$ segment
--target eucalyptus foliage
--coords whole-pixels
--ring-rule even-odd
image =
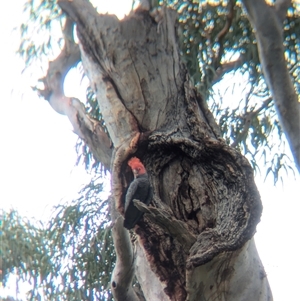
[[[96,177],[92,182],[81,190],[77,199],[69,203],[56,206],[53,212],[53,216],[47,225],[40,223],[34,223],[22,217],[14,210],[3,213],[3,234],[1,243],[2,265],[4,285],[6,285],[10,275],[15,275],[18,283],[29,283],[32,288],[28,293],[26,300],[40,300],[41,296],[45,300],[112,300],[111,294],[108,289],[108,285],[115,262],[115,255],[111,235],[110,220],[108,212],[108,201],[99,199],[99,195],[102,191],[102,185]]]
[[[194,1],[190,0],[180,1],[170,1],[166,0],[162,2],[178,10],[181,33],[181,39],[182,55],[186,62],[191,77],[201,93],[208,101],[208,105],[220,126],[224,139],[232,146],[237,148],[246,155],[255,170],[265,170],[265,175],[272,174],[275,182],[282,177],[282,170],[294,172],[293,161],[287,153],[289,148],[284,141],[284,134],[279,123],[272,98],[263,76],[259,59],[255,35],[244,11],[240,1]],[[289,9],[284,25],[284,42],[286,59],[295,88],[299,92],[300,51],[299,47],[300,31],[300,6],[294,0],[293,7]],[[264,166],[258,163],[263,158]]]

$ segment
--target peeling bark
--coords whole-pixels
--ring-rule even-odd
[[[131,287],[134,270],[146,300],[223,300],[240,301],[242,295],[249,296],[251,292],[269,292],[256,300],[272,300],[267,280],[258,281],[257,277],[261,264],[252,241],[262,208],[259,194],[254,183],[252,170],[247,160],[239,153],[225,144],[220,135],[218,127],[205,103],[191,85],[186,69],[180,59],[176,31],[176,12],[163,8],[159,24],[146,9],[137,10],[120,22],[115,16],[99,15],[89,2],[82,0],[59,0],[59,4],[77,26],[81,58],[86,73],[95,92],[108,133],[103,139],[108,139],[112,148],[106,148],[96,139],[94,129],[88,126],[90,119],[75,106],[82,136],[93,152],[110,150],[110,154],[97,155],[99,161],[110,159],[110,169],[112,173],[112,193],[116,210],[113,216],[114,225],[113,236],[118,260],[112,278],[112,290],[116,300],[141,300]],[[127,169],[127,160],[133,155],[138,156],[145,165],[153,187],[154,197],[150,207],[135,203],[147,213],[134,229],[138,237],[133,251],[128,232],[121,226],[125,189],[131,179]],[[255,273],[245,273],[250,262]],[[83,123],[90,131],[82,131]],[[238,286],[235,282],[242,278]],[[228,269],[219,269],[225,265]]]

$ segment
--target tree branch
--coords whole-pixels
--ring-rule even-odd
[[[188,229],[182,221],[174,219],[167,211],[150,206],[148,206],[138,200],[133,200],[136,207],[141,211],[147,213],[146,217],[147,217],[166,231],[169,235],[178,240],[181,244],[186,253],[188,253],[191,247],[195,242],[196,238]]]
[[[112,153],[112,144],[110,139],[100,121],[90,117],[86,112],[85,107],[81,101],[74,97],[65,97],[63,86],[65,78],[70,69],[76,65],[80,60],[80,52],[79,47],[74,41],[73,32],[74,26],[74,22],[67,17],[65,27],[64,25],[63,34],[65,43],[64,47],[59,55],[55,60],[50,62],[46,76],[39,80],[44,83],[44,90],[39,90],[37,89],[40,96],[44,97],[55,111],[68,117],[73,127],[75,133],[86,142],[95,157],[96,160],[102,163],[104,167],[108,170],[110,169],[110,165]]]
[[[115,206],[115,202],[112,197],[110,203],[111,209],[111,213],[113,225],[112,231],[112,235],[114,243],[117,258],[116,263],[114,270],[112,274],[111,283],[111,289],[114,296],[117,300],[140,301],[136,294],[132,286],[132,281],[134,276],[135,270],[135,261],[132,248],[129,231],[124,228],[123,223],[124,219],[116,209]]]
[[[63,96],[63,83],[66,76],[70,69],[76,65],[80,60],[80,53],[78,45],[74,42],[73,35],[74,22],[73,22],[68,18],[66,18],[66,22],[63,29],[64,43],[65,41],[64,47],[58,57],[53,61],[49,63],[49,67],[46,76],[40,80],[44,85],[44,90],[38,90],[40,96],[44,97],[48,101],[49,101],[54,110],[61,114],[66,115],[68,104],[65,98],[60,101],[55,101],[59,98]]]
[[[285,19],[287,10],[291,5],[292,1],[290,0],[276,0],[275,5],[275,9],[278,17],[281,23],[283,23],[284,19]]]
[[[246,59],[245,55],[240,53],[239,58],[233,61],[228,62],[220,64],[219,66],[216,70],[212,83],[213,85],[221,80],[222,78],[225,74],[237,69],[238,68],[243,65],[246,60]]]
[[[298,97],[295,91],[287,66],[284,55],[284,50],[282,34],[282,25],[279,18],[280,17],[282,21],[282,9],[288,6],[288,1],[278,1],[276,10],[272,7],[266,4],[264,0],[244,0],[243,2],[247,11],[252,26],[255,30],[255,34],[257,39],[259,54],[263,72],[270,90],[272,94],[279,119],[291,149],[292,154],[297,168],[300,173],[300,110],[298,101]]]
[[[231,26],[234,16],[234,7],[236,3],[236,0],[229,0],[227,6],[228,12],[225,25],[224,26],[221,31],[217,34],[216,39],[216,40],[219,44],[219,51],[217,56],[214,60],[214,67],[215,69],[219,68],[221,59],[224,51],[223,40],[225,36],[228,32]]]

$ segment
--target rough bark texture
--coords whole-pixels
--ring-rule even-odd
[[[296,166],[300,173],[300,107],[297,94],[296,93],[289,73],[284,55],[283,36],[282,30],[287,8],[291,5],[291,0],[277,0],[274,7],[270,6],[263,0],[242,0],[245,6],[249,16],[252,26],[256,30],[255,34],[257,39],[260,60],[265,78],[272,94],[280,121],[289,144],[295,161]]]
[[[220,137],[218,128],[205,103],[191,85],[185,67],[181,62],[178,49],[176,31],[176,13],[166,9],[161,12],[162,19],[158,24],[147,10],[137,10],[122,21],[113,16],[98,14],[89,2],[82,0],[62,0],[58,3],[72,21],[76,23],[82,62],[95,92],[108,133],[104,135],[104,143],[98,140],[94,127],[82,132],[83,138],[101,163],[110,159],[110,169],[112,173],[112,194],[115,207],[119,213],[113,214],[114,228],[113,236],[118,259],[112,279],[112,290],[116,300],[138,300],[142,298],[130,287],[136,263],[135,271],[146,300],[190,300],[222,300],[241,301],[244,296],[256,296],[255,300],[272,300],[271,294],[260,262],[252,239],[262,211],[260,198],[254,182],[252,169],[246,159],[239,153],[225,144]],[[120,226],[123,212],[125,189],[130,180],[126,162],[133,155],[138,156],[145,165],[153,187],[154,195],[151,205],[147,208],[136,202],[146,213],[134,230],[138,237],[135,253],[132,251],[127,230]],[[79,130],[89,123],[89,118],[84,113],[77,115]],[[102,157],[100,152],[108,152]],[[251,267],[251,272],[245,272]]]

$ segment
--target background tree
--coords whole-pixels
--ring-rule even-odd
[[[110,219],[107,209],[107,202],[100,199],[102,188],[102,180],[96,175],[92,182],[81,190],[77,199],[63,205],[59,205],[54,209],[52,217],[46,225],[36,221],[33,222],[22,217],[15,211],[3,212],[2,219],[2,226],[1,253],[3,260],[1,268],[3,272],[3,281],[5,285],[10,275],[14,275],[20,288],[23,282],[32,284],[32,289],[28,291],[27,300],[38,300],[42,297],[48,300],[111,300],[111,293],[108,289],[108,285],[115,262],[115,255],[111,235]],[[17,288],[18,299],[23,297]]]
[[[116,101],[121,96],[122,102],[125,101],[125,107],[131,109],[129,111],[130,113],[122,111],[122,105],[118,101],[114,108],[119,115],[118,120],[122,121],[119,119],[120,115],[128,121],[127,124],[130,128],[129,132],[128,130],[122,128],[120,124],[116,120],[112,120],[110,114],[106,114],[111,112],[105,112],[105,110],[101,110],[101,104],[100,104],[100,111],[92,94],[89,100],[90,112],[93,115],[86,115],[86,113],[79,101],[74,98],[67,98],[63,95],[62,82],[66,73],[74,63],[77,62],[79,53],[78,46],[72,41],[72,27],[74,26],[70,20],[65,23],[64,34],[65,34],[65,46],[61,54],[56,60],[52,62],[49,67],[48,75],[43,80],[46,86],[43,91],[40,91],[57,111],[67,114],[73,125],[75,130],[81,138],[83,138],[88,146],[88,151],[91,151],[97,160],[101,162],[105,168],[110,168],[110,156],[112,156],[112,143],[115,150],[114,156],[121,156],[121,157],[116,157],[120,159],[120,161],[114,159],[114,161],[117,164],[113,166],[115,172],[114,174],[117,181],[114,187],[114,195],[120,208],[123,207],[120,199],[124,189],[123,187],[130,180],[122,178],[123,183],[118,182],[118,178],[120,176],[120,170],[126,166],[126,159],[136,150],[131,148],[136,146],[131,143],[136,141],[133,139],[139,135],[134,118],[130,115],[133,114],[137,120],[137,123],[139,125],[139,129],[145,132],[141,140],[137,153],[139,156],[142,156],[146,163],[148,163],[148,169],[154,174],[153,181],[159,187],[161,183],[155,181],[155,178],[158,175],[162,176],[163,179],[169,177],[171,174],[173,177],[171,177],[178,180],[178,184],[175,186],[180,188],[177,193],[180,196],[181,200],[185,200],[184,203],[188,207],[188,201],[185,200],[187,197],[182,195],[183,191],[194,192],[201,199],[201,188],[200,191],[196,189],[192,182],[193,177],[197,179],[198,183],[203,183],[203,187],[205,187],[207,184],[215,181],[224,185],[228,190],[229,187],[227,181],[230,183],[228,174],[225,186],[223,181],[224,180],[224,174],[227,174],[229,167],[224,169],[225,162],[222,162],[222,159],[229,159],[228,156],[232,158],[233,162],[229,160],[231,164],[237,164],[242,173],[240,185],[236,184],[238,187],[232,188],[230,186],[230,193],[229,194],[232,197],[232,192],[236,198],[238,204],[241,201],[239,194],[242,190],[244,196],[248,194],[248,198],[246,197],[242,201],[249,211],[247,211],[250,214],[249,220],[246,218],[240,223],[254,223],[254,225],[250,226],[250,233],[243,238],[243,226],[233,230],[238,231],[242,242],[234,242],[230,245],[225,246],[225,249],[216,247],[212,252],[209,252],[208,258],[203,260],[209,260],[216,255],[216,253],[225,250],[230,251],[226,254],[236,254],[236,253],[231,253],[232,249],[238,248],[243,244],[245,240],[248,240],[253,233],[253,226],[255,228],[255,221],[259,218],[259,199],[257,197],[251,198],[250,195],[256,195],[254,186],[253,188],[251,183],[247,183],[247,188],[240,187],[246,184],[241,184],[246,177],[245,175],[249,175],[247,164],[243,161],[242,157],[239,157],[232,149],[226,148],[221,141],[217,127],[207,111],[205,102],[203,100],[206,95],[208,97],[209,94],[205,92],[207,91],[212,80],[211,72],[213,69],[205,67],[203,70],[210,70],[200,81],[194,81],[199,86],[199,90],[202,91],[203,98],[190,86],[189,81],[183,76],[175,77],[177,79],[176,84],[179,85],[185,83],[184,88],[186,95],[178,98],[178,104],[182,104],[179,106],[177,114],[174,114],[174,116],[180,116],[176,122],[173,120],[173,124],[171,120],[170,125],[164,125],[163,119],[159,120],[159,117],[155,126],[164,125],[164,131],[168,129],[168,126],[173,125],[175,129],[177,127],[184,133],[183,137],[178,134],[178,137],[174,137],[172,133],[168,134],[168,132],[160,133],[158,130],[159,127],[154,127],[157,132],[153,135],[153,133],[149,133],[145,130],[150,128],[151,131],[154,125],[151,123],[155,120],[155,114],[150,113],[141,119],[141,113],[139,109],[126,102],[128,101],[128,95],[132,95],[132,92],[126,90],[125,84],[121,81],[124,80],[122,76],[119,75],[124,73],[117,73],[120,71],[114,69],[116,68],[116,58],[118,63],[120,59],[116,51],[108,50],[100,47],[97,51],[93,51],[95,53],[101,49],[105,52],[97,55],[96,61],[101,63],[99,68],[101,69],[100,75],[104,80],[100,88],[106,87],[106,95],[110,101]],[[195,249],[201,249],[200,247],[205,247],[205,240],[207,237],[214,237],[215,240],[220,242],[220,237],[215,238],[214,235],[217,234],[213,231],[209,231],[205,233],[205,228],[212,229],[218,228],[220,222],[223,218],[222,216],[216,216],[211,212],[216,210],[214,209],[223,204],[217,202],[218,197],[213,194],[216,203],[213,202],[215,208],[211,209],[211,204],[209,204],[209,201],[200,205],[201,208],[194,209],[189,214],[190,216],[181,216],[187,209],[182,208],[173,208],[172,205],[168,204],[171,209],[171,216],[169,211],[169,220],[164,219],[161,222],[160,211],[157,211],[154,208],[147,209],[154,213],[154,222],[151,220],[151,215],[148,216],[149,220],[145,219],[148,227],[155,227],[152,230],[156,234],[156,237],[161,237],[163,235],[170,237],[171,242],[168,242],[170,244],[158,248],[162,248],[161,255],[166,253],[166,249],[170,248],[174,244],[178,249],[183,248],[186,249],[184,253],[188,253],[187,249],[195,243],[195,238],[186,234],[185,241],[180,241],[178,234],[172,227],[178,230],[181,229],[182,232],[179,234],[186,233],[186,226],[177,221],[183,220],[188,226],[192,228],[194,227],[192,220],[197,221],[200,224],[200,229],[195,230],[203,234],[202,237],[198,237],[201,242],[200,246],[199,244],[195,244],[194,247],[189,255],[193,255],[193,251],[196,258],[199,254]],[[176,279],[174,287],[168,286],[168,281],[170,286],[171,279],[165,280],[167,282],[167,288],[163,294],[172,294],[184,299],[184,293],[187,291],[190,294],[190,298],[196,298],[195,294],[198,294],[197,290],[189,288],[189,281],[186,287],[179,282],[185,279],[184,273],[184,268],[181,269],[178,276]],[[82,48],[81,59],[84,60],[82,53],[88,52],[89,56],[93,57],[94,63],[87,61],[86,69],[94,75],[98,73],[92,69],[95,64],[94,54],[89,54],[90,48],[93,48],[86,32],[79,37],[83,46],[87,47],[89,50]],[[162,19],[156,24],[157,34],[163,35],[165,33],[164,29],[171,29],[175,23],[171,16],[167,11],[161,13]],[[166,188],[171,184],[165,182],[162,189],[164,198],[158,193],[162,200],[155,199],[155,204],[157,208],[162,207],[167,210],[160,202],[168,199],[168,191],[173,191],[172,187],[170,189]],[[141,90],[144,93],[142,98],[146,100],[149,99],[154,100],[148,95],[152,89],[149,89],[149,82],[145,79],[145,75],[138,77],[144,79],[144,81],[140,80]],[[258,122],[260,121],[259,115],[262,111],[269,108],[271,101],[269,98],[265,101],[265,105],[258,109],[251,116],[249,114],[248,119],[251,119],[250,117],[257,118]],[[206,132],[196,127],[195,127],[195,132],[187,134],[188,133],[182,130],[186,128],[185,123],[188,128],[199,123],[211,129]],[[173,51],[174,60],[178,63],[180,60],[178,54],[176,56],[177,48],[174,43],[175,34],[173,38],[170,39],[170,37],[166,40],[170,42],[170,45],[173,45]],[[138,21],[145,20],[149,17],[146,12],[140,12],[133,15],[133,20],[138,19]],[[163,154],[164,161],[159,161],[153,155],[147,155],[147,150],[152,150],[155,149],[160,155]],[[106,18],[104,23],[106,30],[110,31],[115,24],[115,21],[109,18]],[[241,138],[233,141],[234,146],[241,145],[241,147],[247,150],[247,139],[241,140]],[[39,9],[44,10],[45,8],[52,9],[53,3],[44,4],[33,10],[34,14],[41,16],[37,13]],[[122,229],[118,228],[118,223],[116,222],[115,224],[117,231],[122,231],[114,236],[121,237],[128,242],[127,232],[123,234]],[[194,109],[199,107],[206,119],[203,120],[198,116],[194,116]],[[200,161],[204,167],[202,167],[202,170],[199,168],[199,170],[195,170],[192,173],[187,172],[191,166],[197,166]],[[249,137],[246,130],[253,128],[250,126],[242,126],[242,130],[237,133],[243,134],[243,137]],[[154,104],[159,108],[160,103],[155,102],[155,99],[152,104],[146,103],[146,108],[148,108],[150,112],[155,107]],[[76,14],[73,16],[73,21],[75,19],[77,26],[88,27],[88,24],[83,24],[76,19],[79,17]],[[259,285],[253,281],[253,288],[256,288],[262,285],[262,287],[268,288],[267,283],[259,281]],[[258,146],[260,142],[259,139],[258,142],[254,134],[250,140],[253,146]],[[118,141],[118,134],[121,129],[123,138],[128,138],[128,140]],[[205,278],[209,283],[210,279],[214,278],[216,275],[209,275],[205,273]],[[198,146],[199,141],[203,142],[204,148],[209,153],[205,155],[206,152]],[[256,258],[255,249],[252,249],[249,251],[252,258]],[[222,258],[216,256],[219,261],[228,263],[228,258]],[[186,257],[179,259],[175,257],[176,264],[186,260]],[[197,258],[199,266],[207,267],[208,265],[203,265],[202,259]],[[186,76],[184,69],[180,64],[175,65]],[[153,262],[150,261],[151,264],[155,266],[160,262],[155,257]],[[280,159],[275,169],[273,169],[276,177],[277,167],[281,165]],[[211,142],[209,138],[207,141],[203,141],[203,137],[207,136],[212,139]],[[104,97],[98,92],[97,98],[98,100]],[[220,144],[214,145],[214,140],[216,137]],[[246,113],[249,106],[249,98],[246,103]],[[87,162],[90,162],[90,153],[87,153]],[[194,277],[187,278],[190,281],[190,284],[196,284],[192,282]],[[126,262],[121,262],[121,267],[124,268],[126,266]],[[153,79],[152,86],[157,87],[158,85]],[[133,96],[139,95],[138,90],[134,91]],[[201,90],[201,83],[208,86]],[[210,293],[221,294],[218,288],[216,291]],[[201,268],[194,269],[201,274],[202,273]],[[145,283],[142,286],[145,295],[146,290]],[[118,141],[117,145],[121,147],[116,151],[116,144],[115,141]],[[202,175],[204,169],[206,176],[209,175],[209,179]],[[239,116],[240,112],[236,109],[234,113]],[[210,60],[207,55],[207,64],[209,66]],[[180,166],[176,165],[176,161],[180,161],[181,163]],[[204,199],[211,199],[210,195],[204,197]],[[252,241],[244,246],[252,246]],[[142,258],[143,253],[138,253],[139,255],[138,258]],[[99,85],[98,80],[95,80],[95,86]],[[239,260],[232,262],[232,267],[234,269],[234,264]],[[238,209],[241,204],[237,205],[237,210],[241,214],[241,212]],[[242,248],[242,254],[248,251]],[[156,101],[161,100],[161,96],[158,96]],[[61,16],[59,11],[57,16],[59,18],[63,17]],[[116,82],[121,85],[122,89],[118,85],[115,87]],[[219,197],[223,194],[218,192],[216,193]],[[266,291],[265,297],[271,295]],[[185,99],[187,101],[187,104],[181,102]],[[143,232],[139,233],[140,237],[143,237]],[[228,114],[223,115],[223,121]],[[193,216],[193,213],[198,214],[198,217]],[[136,65],[137,70],[139,70],[139,64]],[[170,148],[175,150],[173,153],[170,151]],[[223,223],[221,227],[225,227],[226,223]],[[106,22],[112,22],[109,25],[105,24]],[[191,74],[194,79],[194,75],[191,69]],[[210,166],[207,161],[212,161]],[[135,45],[131,45],[135,51]],[[140,60],[134,60],[135,64]],[[199,64],[199,67],[203,68],[203,65]],[[188,107],[194,103],[194,107]],[[168,107],[172,112],[172,106]],[[147,116],[153,116],[153,120]],[[184,187],[190,187],[190,189],[185,189]],[[190,198],[193,199],[192,194],[190,194]],[[177,219],[174,220],[173,213]],[[185,134],[190,138],[186,139]],[[145,231],[142,226],[139,228]],[[154,35],[153,41],[157,37]],[[106,135],[108,129],[109,136]],[[182,175],[176,177],[178,173]],[[155,225],[159,225],[158,230]],[[119,284],[119,281],[115,281],[115,283]],[[235,6],[235,8],[240,8],[239,6]],[[170,87],[172,87],[172,81],[171,81]],[[99,145],[98,142],[101,141],[102,143]],[[159,166],[159,164],[164,164],[163,166]],[[259,270],[260,267],[256,266],[257,269]],[[205,288],[203,294],[206,294]],[[167,51],[169,56],[170,50]],[[130,247],[128,249],[129,254],[130,252]],[[92,14],[96,18],[96,14]],[[118,68],[122,68],[117,64]],[[166,94],[168,95],[172,89]],[[218,112],[220,114],[221,110],[216,106],[220,110]],[[162,137],[164,141],[160,141]],[[206,207],[208,206],[208,214]],[[153,239],[155,239],[155,235],[153,235]],[[207,5],[202,8],[207,8]],[[139,58],[139,55],[136,55],[137,58]],[[136,86],[133,84],[130,87]],[[232,183],[237,182],[232,180]],[[134,115],[135,110],[138,109]],[[212,191],[211,188],[207,190]],[[26,50],[30,49],[25,47]],[[167,212],[164,213],[168,216]],[[194,19],[193,15],[191,19]],[[214,50],[214,47],[210,48]],[[122,71],[128,74],[126,71]],[[116,78],[112,74],[118,77]],[[113,93],[117,91],[117,94]],[[132,99],[138,99],[133,97]],[[182,117],[187,115],[188,117]],[[150,144],[146,145],[150,141]],[[193,273],[189,274],[193,276]],[[160,275],[161,279],[163,275]],[[115,293],[117,294],[119,289]],[[163,30],[160,32],[159,29]],[[278,158],[281,159],[280,155]],[[189,54],[188,50],[186,52]],[[200,175],[199,175],[199,170],[200,170]],[[208,244],[208,249],[209,249],[209,244]],[[169,84],[169,81],[166,81]],[[103,39],[105,41],[105,37]],[[33,48],[35,50],[35,46]]]
[[[276,1],[274,5],[269,5],[262,1],[244,1],[251,18],[252,25],[239,1],[211,1],[199,6],[198,2],[188,1],[183,2],[173,1],[170,5],[179,10],[181,23],[183,30],[183,52],[191,75],[202,94],[209,98],[209,106],[213,111],[226,141],[243,152],[255,168],[257,158],[263,154],[267,168],[267,173],[272,171],[276,183],[280,169],[289,167],[285,149],[276,145],[276,151],[270,151],[274,144],[274,136],[282,140],[282,127],[288,138],[297,167],[299,170],[299,154],[300,120],[298,96],[299,86],[299,66],[298,62],[299,52],[297,45],[299,38],[298,26],[299,18],[299,4],[289,1]],[[242,85],[244,90],[239,101],[239,96],[232,98],[229,105],[213,86],[229,73],[242,74],[247,78],[247,84]],[[283,119],[288,119],[289,125],[282,125],[287,121]],[[254,34],[252,27],[257,30]],[[230,89],[235,88],[233,83]]]

